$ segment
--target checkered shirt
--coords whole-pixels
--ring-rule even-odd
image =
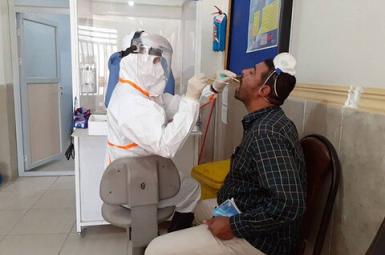
[[[232,156],[230,172],[227,176],[223,185],[218,194],[218,204],[233,197],[242,214],[230,218],[231,228],[237,237],[245,239],[256,248],[268,255],[291,255],[299,238],[300,224],[305,209],[306,181],[304,157],[295,125],[286,116],[280,107],[271,107],[246,115],[243,121],[244,132],[241,144],[237,148]]]

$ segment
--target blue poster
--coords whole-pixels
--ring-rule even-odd
[[[247,53],[261,50],[269,48],[277,47],[279,40],[279,28],[281,4],[281,0],[250,0],[249,28],[248,29],[248,42]]]

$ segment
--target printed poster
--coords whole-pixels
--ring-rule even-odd
[[[261,50],[278,46],[279,34],[280,11],[281,9],[281,0],[250,0],[249,28],[248,33],[248,42],[247,53]]]

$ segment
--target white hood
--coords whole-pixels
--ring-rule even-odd
[[[120,66],[120,79],[128,80],[134,83],[149,94],[149,96],[154,97],[162,95],[166,86],[166,78],[162,67],[160,62],[155,64],[153,62],[154,57],[150,56],[146,56],[142,54],[131,54],[122,59]]]

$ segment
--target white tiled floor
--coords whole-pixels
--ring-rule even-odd
[[[110,254],[119,255],[127,255],[127,248],[128,244],[127,237],[125,230],[111,226],[105,226],[91,227],[87,228],[86,235],[82,237],[76,233],[75,220],[75,188],[73,176],[65,176],[61,177],[24,177],[20,178],[14,182],[0,187],[0,255],[87,255],[85,254],[100,255]]]
[[[47,171],[51,172],[54,171],[74,171],[75,166],[74,165],[74,161],[73,159],[67,160],[67,159],[63,157],[61,160],[57,160],[39,167],[33,170],[41,172],[44,171]]]
[[[0,191],[0,210],[20,210],[24,209],[26,210],[31,208],[39,199],[44,193],[44,191],[40,190],[39,191],[21,192],[16,192]]]
[[[21,219],[25,213],[26,210],[1,210],[0,213],[0,234],[3,235],[10,233],[15,226]]]
[[[58,178],[56,182],[50,187],[50,189],[57,190],[69,189],[75,191],[75,185],[74,176],[63,176],[59,178]]]
[[[11,183],[2,189],[1,191],[12,192],[31,194],[31,192],[38,191],[46,190],[56,181],[58,177],[20,177],[22,178],[18,178],[15,182]]]
[[[3,255],[45,255],[58,254],[66,238],[66,234],[52,234],[48,235],[8,235],[1,241],[0,246],[0,254]]]
[[[71,233],[68,237],[64,245],[60,254],[63,255],[91,254],[95,255],[114,254],[118,254],[120,255],[127,254],[127,247],[128,243],[126,234],[124,233],[101,233],[93,235],[87,234],[83,239],[76,234]]]
[[[75,208],[75,190],[48,190],[35,204],[32,208],[47,209],[60,209],[71,208]],[[52,203],[52,201],[59,201],[61,202]]]

